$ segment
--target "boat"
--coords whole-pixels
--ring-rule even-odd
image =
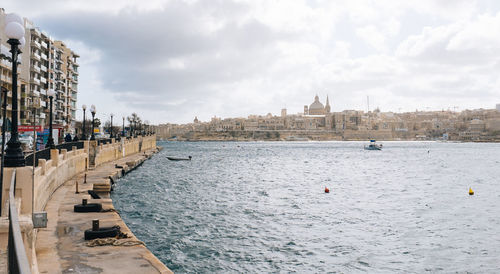
[[[379,145],[375,143],[377,141],[373,140],[370,140],[370,144],[368,146],[364,146],[364,149],[367,150],[382,150],[382,146],[384,145],[381,144]]]
[[[190,156],[187,158],[183,158],[173,157],[167,156],[167,159],[173,161],[190,161],[192,158],[192,156]]]

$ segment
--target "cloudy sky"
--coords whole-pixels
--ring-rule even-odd
[[[95,104],[102,118],[112,112],[119,117],[135,112],[145,119],[155,123],[175,122],[182,123],[190,122],[196,116],[206,122],[212,117],[245,117],[249,114],[278,114],[285,106],[290,114],[300,112],[317,94],[322,102],[329,96],[333,112],[348,109],[367,109],[366,96],[370,96],[370,108],[379,107],[383,111],[400,111],[493,108],[500,100],[500,1],[448,0],[362,1],[306,0],[199,0],[94,0],[50,1],[2,0],[2,7],[8,12],[15,12],[30,19],[54,38],[63,40],[81,56],[78,105]]]

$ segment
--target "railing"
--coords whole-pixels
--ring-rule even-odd
[[[82,149],[84,146],[84,141],[78,141],[76,142],[69,142],[56,145],[56,149],[66,149],[67,151],[71,151],[75,146],[77,150],[78,149]],[[50,148],[48,148],[36,152],[35,155],[36,156],[35,161],[35,167],[39,166],[38,165],[38,160],[41,159],[49,160],[51,159]],[[33,164],[33,153],[26,155],[25,162],[27,166],[32,166]]]
[[[15,168],[12,174],[9,193],[9,224],[8,247],[8,273],[31,273],[30,265],[27,257],[26,252],[24,245],[19,222],[18,210],[16,206],[15,199],[16,173]]]
[[[112,142],[110,138],[108,139],[97,139],[98,145],[104,145]]]

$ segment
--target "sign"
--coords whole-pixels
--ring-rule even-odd
[[[94,131],[94,133],[99,133],[100,132],[98,128],[95,128]]]
[[[18,131],[21,132],[32,132],[33,130],[33,126],[27,125],[22,125],[18,126]],[[36,131],[38,132],[42,132],[44,130],[42,126],[40,125],[36,126],[35,127]]]

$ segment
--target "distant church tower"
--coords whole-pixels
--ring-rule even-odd
[[[287,114],[287,109],[285,108],[284,107],[281,111],[281,116],[282,118],[286,118]]]
[[[326,104],[325,107],[325,111],[326,113],[330,113],[331,109],[329,102],[329,99],[327,94]]]
[[[304,105],[304,115],[308,115],[309,114],[308,107],[307,105]]]

